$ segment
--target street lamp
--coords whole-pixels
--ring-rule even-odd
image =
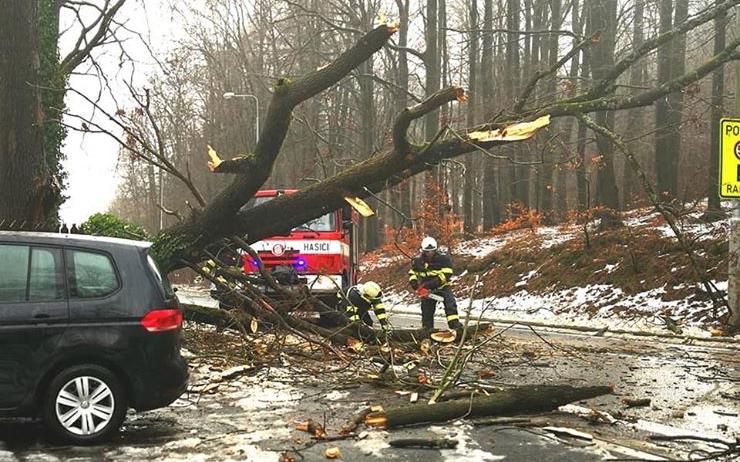
[[[236,94],[233,92],[225,92],[222,97],[227,100],[235,98],[251,98],[254,100],[256,107],[255,126],[256,144],[259,140],[260,131],[259,124],[259,101],[256,95],[250,94]]]

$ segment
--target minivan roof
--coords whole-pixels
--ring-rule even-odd
[[[152,243],[148,241],[141,241],[101,236],[93,236],[77,234],[66,234],[43,232],[11,231],[0,231],[0,241],[4,238],[10,238],[10,240],[27,241],[31,241],[41,244],[62,244],[88,246],[96,244],[102,244],[125,247],[137,247],[143,249],[150,247]]]

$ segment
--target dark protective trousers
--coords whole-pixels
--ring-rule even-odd
[[[456,320],[458,314],[456,300],[454,295],[449,287],[445,287],[443,288],[432,291],[432,293],[443,297],[444,310],[449,324],[449,317],[454,316]],[[435,314],[437,301],[427,297],[421,299],[422,323],[422,328],[430,329],[434,327],[434,316]]]

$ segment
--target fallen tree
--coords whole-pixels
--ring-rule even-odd
[[[409,139],[408,131],[413,122],[452,102],[465,102],[466,94],[463,88],[454,86],[440,90],[413,107],[402,108],[395,119],[391,134],[392,144],[386,150],[294,194],[285,195],[245,211],[240,211],[269,177],[278,158],[296,107],[345,78],[372,55],[385,47],[398,28],[394,25],[382,25],[362,35],[355,44],[326,65],[301,77],[277,79],[255,151],[229,160],[213,156],[210,167],[215,174],[234,174],[233,182],[208,204],[191,184],[187,184],[198,205],[179,223],[155,236],[151,253],[166,273],[184,267],[191,267],[235,296],[234,308],[247,315],[240,323],[256,321],[282,327],[303,335],[316,335],[335,344],[346,344],[352,339],[381,341],[377,333],[361,324],[346,325],[343,321],[336,330],[320,327],[292,314],[305,308],[325,312],[333,310],[307,294],[283,294],[280,300],[266,299],[240,271],[224,271],[217,278],[205,271],[202,261],[215,260],[213,253],[217,247],[233,246],[251,254],[249,244],[269,236],[280,234],[344,205],[346,198],[365,198],[436,166],[443,160],[477,151],[493,157],[506,158],[491,151],[498,146],[526,140],[548,126],[551,118],[646,106],[699,80],[726,62],[739,58],[740,37],[734,40],[720,52],[695,68],[653,88],[622,94],[615,91],[617,79],[647,54],[678,36],[705,24],[739,4],[740,0],[724,0],[706,8],[670,31],[645,42],[601,74],[601,78],[581,94],[565,99],[533,106],[528,102],[532,91],[542,79],[557,72],[574,54],[572,49],[550,69],[534,74],[512,108],[502,108],[494,119],[483,125],[458,129],[445,126],[432,138],[418,144]],[[163,150],[149,144],[145,158],[155,164],[173,168]],[[578,43],[573,49],[584,50],[601,45],[596,34],[592,40]],[[136,133],[122,125],[127,136],[136,139]],[[429,334],[419,331],[408,334],[415,338]],[[136,149],[137,143],[125,143],[124,149]],[[148,113],[148,101],[144,101],[143,110]],[[183,174],[175,177],[186,180],[189,175]]]
[[[412,405],[394,408],[368,414],[365,419],[367,425],[389,429],[426,423],[437,423],[462,418],[502,416],[550,411],[569,403],[592,398],[613,392],[612,387],[604,386],[574,387],[565,385],[541,385],[507,389],[485,395],[462,400],[451,400],[433,404]]]
[[[291,120],[291,112],[296,106],[338,82],[384,46],[397,29],[395,25],[383,25],[370,31],[328,65],[295,80],[281,78],[276,81],[273,95],[255,152],[213,165],[213,172],[235,174],[235,180],[210,203],[193,211],[192,215],[155,238],[154,254],[167,272],[204,259],[203,250],[229,236],[236,235],[247,236],[248,243],[287,231],[293,227],[342,206],[346,196],[364,198],[438,165],[440,161],[476,151],[490,153],[491,148],[527,139],[546,126],[550,117],[561,117],[646,106],[699,80],[727,62],[740,57],[737,51],[740,39],[733,40],[725,49],[697,67],[660,85],[638,93],[620,94],[613,92],[616,80],[640,59],[677,36],[709,22],[738,4],[740,0],[725,0],[705,10],[666,33],[646,42],[606,71],[603,78],[582,94],[541,106],[527,107],[528,94],[534,85],[553,71],[538,73],[519,98],[515,107],[507,111],[504,107],[495,119],[484,125],[459,129],[444,127],[434,138],[421,143],[410,142],[407,132],[412,122],[453,101],[465,101],[465,90],[457,86],[442,89],[414,107],[402,109],[396,118],[392,131],[392,146],[387,150],[292,195],[287,195],[240,213],[240,209],[267,180],[278,157]],[[519,121],[538,121],[537,125],[525,126],[525,135],[510,136]],[[599,46],[599,40],[592,40],[590,44],[579,44],[575,47]],[[562,67],[568,60],[562,59],[555,66]]]

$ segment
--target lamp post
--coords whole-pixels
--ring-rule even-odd
[[[224,99],[242,98],[243,99],[250,98],[254,100],[256,108],[255,121],[255,143],[257,144],[259,140],[260,131],[259,124],[259,100],[256,95],[250,94],[237,94],[233,92],[226,92],[222,95]]]

